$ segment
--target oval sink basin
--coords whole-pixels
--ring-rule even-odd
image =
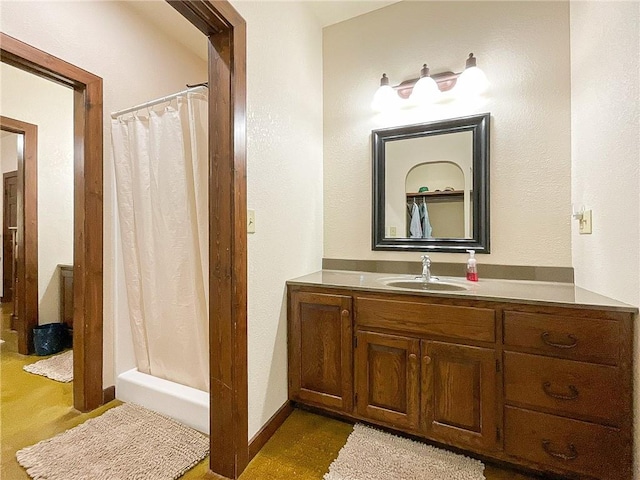
[[[425,291],[464,291],[468,289],[463,286],[439,281],[435,282],[425,282],[421,280],[399,280],[395,281],[384,282],[386,285],[392,287]]]

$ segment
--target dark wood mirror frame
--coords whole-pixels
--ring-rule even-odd
[[[372,250],[408,251],[427,251],[457,253],[472,249],[479,253],[490,253],[489,220],[489,155],[490,113],[483,114],[440,121],[374,130],[372,131],[373,163]],[[395,238],[385,237],[385,150],[387,142],[429,136],[460,132],[471,131],[473,139],[473,191],[472,196],[473,210],[473,222],[472,239],[461,238]]]

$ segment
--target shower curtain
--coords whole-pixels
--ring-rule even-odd
[[[208,318],[209,307],[208,210],[208,163],[207,100],[206,93],[189,93],[179,97],[161,112],[144,110],[131,116],[112,120],[112,136],[122,248],[131,327],[138,371],[209,392],[209,341]]]

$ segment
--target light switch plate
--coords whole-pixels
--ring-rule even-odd
[[[390,237],[396,237],[397,233],[396,228],[395,226],[391,226],[390,228],[389,226],[390,232]]]
[[[247,219],[247,233],[255,233],[255,210],[250,209],[248,210]]]
[[[582,213],[582,217],[579,223],[579,234],[592,234],[592,210],[586,210]]]

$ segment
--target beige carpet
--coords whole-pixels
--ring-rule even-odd
[[[204,435],[171,419],[134,404],[125,404],[109,410],[97,417],[54,437],[18,451],[16,455],[18,461],[34,480],[174,480],[205,458],[209,450],[209,439]]]
[[[66,383],[73,381],[73,350],[68,351],[39,361],[32,364],[26,365],[22,368],[27,372],[47,377],[53,380]]]
[[[484,465],[479,461],[428,445],[392,435],[357,423],[337,458],[329,468],[329,472],[324,476],[324,480],[484,480]]]

